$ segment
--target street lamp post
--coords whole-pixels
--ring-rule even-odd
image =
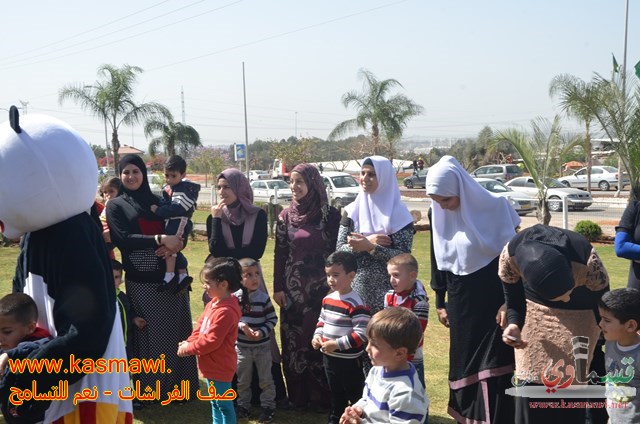
[[[626,99],[626,75],[627,53],[628,26],[629,0],[625,0],[625,16],[624,35],[624,39],[623,58],[621,75],[622,81],[622,89],[623,99]],[[622,184],[619,183],[622,179],[622,160],[619,154],[618,163],[618,167],[620,178],[616,193],[615,193],[614,197],[619,197],[621,193],[622,188]],[[626,113],[626,107],[622,110]]]

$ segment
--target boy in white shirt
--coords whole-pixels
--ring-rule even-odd
[[[422,337],[422,330],[418,318],[408,308],[392,307],[376,313],[371,319],[367,328],[368,345],[366,350],[370,357],[373,365],[366,380],[362,398],[352,406],[346,408],[340,420],[340,424],[381,423],[427,424],[429,400],[419,380],[414,366],[407,359],[408,355],[414,353]]]

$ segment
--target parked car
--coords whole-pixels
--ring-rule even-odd
[[[258,201],[274,203],[277,195],[277,203],[286,202],[290,202],[292,199],[292,193],[287,183],[282,180],[270,179],[272,180],[260,180],[251,182],[251,186],[253,193],[254,201]]]
[[[531,212],[536,210],[538,202],[537,197],[528,193],[522,192],[517,192],[501,183],[502,182],[493,179],[485,178],[474,178],[478,183],[487,190],[499,196],[506,198],[519,215],[523,216]]]
[[[618,169],[612,166],[592,166],[591,171],[591,188],[598,188],[603,191],[608,191],[611,187],[617,190],[619,183],[619,174]],[[585,167],[580,169],[572,175],[565,176],[558,179],[561,183],[568,187],[582,188],[587,189],[587,168]],[[626,173],[623,173],[622,180],[622,189],[631,184],[630,183],[630,179]]]
[[[329,171],[321,173],[325,186],[328,190],[331,201],[331,205],[337,207],[343,207],[353,202],[360,191],[360,186],[353,176],[344,172]]]
[[[147,174],[148,181],[150,186],[151,190],[155,195],[160,196],[162,195],[162,189],[164,185],[165,182],[163,178],[159,175],[152,172]]]
[[[482,166],[470,173],[474,177],[492,178],[502,182],[506,182],[514,178],[521,177],[523,173],[521,168],[514,164],[497,164],[491,165]]]
[[[113,168],[101,167],[99,167],[98,170],[98,176],[107,176],[112,177],[110,176],[115,176],[115,172]]]
[[[263,170],[250,170],[249,173],[249,179],[250,181],[263,180],[270,179],[270,176],[268,172]]]
[[[555,179],[547,178],[545,182],[547,189],[547,198],[549,209],[554,212],[562,211],[562,199],[566,197],[568,202],[569,209],[582,210],[588,207],[592,204],[592,198],[590,194],[582,190],[567,187]],[[529,193],[536,196],[538,190],[532,177],[517,177],[504,184],[515,191]]]
[[[413,175],[405,178],[403,181],[404,186],[407,188],[425,188],[426,184],[426,178],[428,169],[421,169],[423,170],[414,171]]]

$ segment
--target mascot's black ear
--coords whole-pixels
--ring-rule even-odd
[[[18,134],[22,132],[22,131],[19,125],[19,114],[18,109],[17,107],[12,105],[10,108],[9,113],[10,125],[13,130]]]

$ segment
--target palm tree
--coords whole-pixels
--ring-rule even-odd
[[[492,142],[495,145],[502,142],[508,142],[516,149],[530,173],[538,189],[538,209],[536,215],[539,222],[545,225],[549,224],[551,218],[547,201],[547,187],[545,182],[551,175],[560,156],[582,142],[582,136],[575,136],[567,140],[561,133],[560,117],[556,116],[551,124],[546,119],[538,118],[531,121],[532,133],[530,134],[514,129],[509,129],[502,131],[498,131]]]
[[[330,132],[328,139],[332,141],[355,129],[360,128],[370,132],[373,154],[381,154],[380,137],[385,138],[389,144],[388,153],[392,158],[394,143],[399,140],[409,120],[413,117],[423,113],[423,107],[417,104],[402,94],[397,94],[389,97],[390,90],[401,85],[396,79],[389,79],[378,81],[372,73],[365,69],[361,69],[358,76],[364,80],[362,92],[351,91],[343,95],[342,102],[345,107],[353,106],[358,112],[356,118],[341,122]]]
[[[102,119],[111,126],[112,134],[111,142],[116,173],[119,173],[118,164],[119,160],[118,153],[120,145],[118,135],[118,130],[121,125],[134,125],[151,118],[163,117],[171,120],[171,114],[165,106],[155,102],[136,104],[133,97],[133,88],[138,74],[144,72],[141,68],[125,64],[120,69],[112,65],[106,64],[99,67],[98,75],[103,78],[92,85],[74,84],[63,87],[59,93],[59,100],[60,104],[69,99],[73,100],[83,108]]]
[[[178,150],[182,156],[187,156],[191,148],[202,146],[199,134],[193,127],[178,122],[174,122],[172,119],[166,120],[151,119],[145,123],[144,131],[147,138],[151,138],[155,133],[160,133],[159,137],[152,138],[150,142],[148,151],[151,156],[155,156],[159,148],[162,148],[167,156],[174,156]]]
[[[637,165],[640,161],[640,87],[636,84],[631,91],[628,86],[624,87],[621,77],[617,78],[613,77],[609,80],[596,73],[591,82],[597,87],[595,104],[582,100],[582,107],[589,108],[608,137],[612,141],[612,145],[624,167],[628,173],[631,181],[630,201],[640,200],[640,169]]]
[[[584,123],[585,127],[585,135],[582,147],[586,156],[587,172],[587,189],[590,194],[591,190],[591,177],[592,157],[591,134],[590,130],[592,122],[596,119],[596,112],[599,108],[598,95],[598,85],[594,83],[588,83],[574,76],[567,74],[562,74],[553,78],[550,86],[549,93],[551,97],[556,96],[560,96],[560,105],[562,109],[567,115],[575,118]]]

